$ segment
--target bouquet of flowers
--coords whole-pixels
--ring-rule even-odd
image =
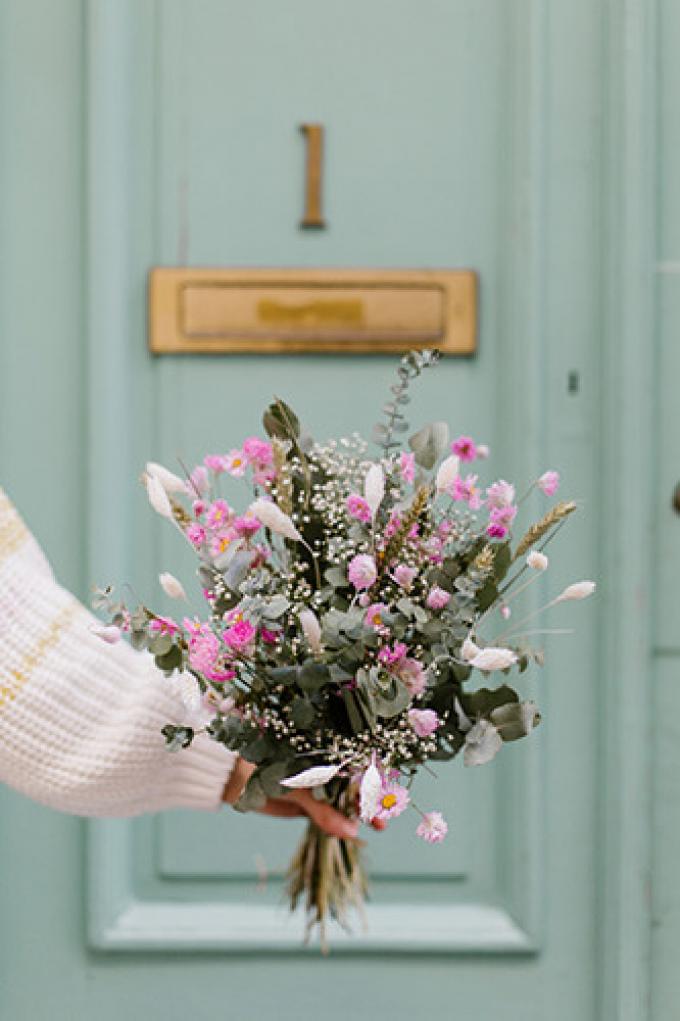
[[[128,632],[134,647],[149,649],[158,668],[180,687],[187,710],[186,725],[163,728],[169,747],[180,752],[200,730],[256,765],[237,807],[247,812],[291,788],[308,788],[350,817],[368,821],[393,819],[410,807],[418,814],[417,835],[431,844],[443,841],[449,828],[441,811],[417,808],[411,792],[420,767],[462,754],[466,767],[490,762],[505,744],[530,734],[541,719],[535,702],[523,700],[506,681],[490,687],[491,679],[542,662],[541,652],[530,646],[524,620],[510,625],[511,601],[549,566],[544,549],[577,505],[558,501],[515,542],[512,532],[519,506],[513,485],[501,479],[481,489],[469,463],[488,456],[488,450],[464,435],[450,443],[448,425],[436,421],[412,435],[405,450],[399,438],[409,430],[404,414],[412,381],[438,360],[437,352],[413,352],[402,358],[381,423],[372,432],[380,454],[372,459],[360,436],[320,444],[304,433],[293,410],[277,399],[264,411],[263,425],[269,439],[249,438],[227,454],[210,455],[184,479],[157,464],[148,464],[144,478],[151,506],[176,527],[195,551],[205,602],[204,612],[179,622],[142,606],[130,608],[114,599],[110,588],[99,594],[98,605],[109,611],[109,631]],[[291,908],[304,900],[310,929],[333,917],[346,924],[349,907],[361,907],[367,886],[358,843],[326,835],[311,822],[288,871]],[[243,512],[233,509],[219,493],[225,475],[243,479],[253,492]],[[547,606],[590,596],[595,584],[585,580],[566,587]],[[549,470],[531,485],[551,498],[559,485],[558,473]],[[168,573],[159,580],[169,596],[184,597],[182,584]]]

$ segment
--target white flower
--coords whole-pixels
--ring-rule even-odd
[[[511,666],[516,662],[517,658],[516,654],[508,649],[490,646],[481,650],[469,661],[470,665],[482,671],[489,672],[506,669]]]
[[[163,466],[153,462],[146,463],[146,473],[159,481],[166,493],[184,493],[186,490],[186,482],[175,474],[171,472]]]
[[[175,599],[187,599],[186,593],[180,581],[169,572],[164,572],[159,575],[159,581],[162,588],[169,597]]]
[[[121,632],[120,628],[114,625],[100,625],[96,624],[91,626],[90,631],[97,637],[108,644],[115,644],[121,639]]]
[[[574,583],[567,587],[554,601],[556,603],[572,600],[580,600],[589,597],[595,591],[596,585],[593,581],[586,580],[580,582]]]
[[[471,721],[464,711],[458,698],[456,697],[454,701],[454,706],[458,719],[458,724],[459,728],[463,733],[467,733],[472,727],[472,723]]]
[[[463,643],[461,647],[461,655],[464,661],[470,662],[479,654],[481,650],[469,636],[468,636]]]
[[[435,488],[437,493],[444,492],[459,474],[460,463],[459,458],[455,455],[449,455],[442,463],[438,470],[435,481]]]
[[[537,571],[545,571],[549,564],[548,556],[538,551],[531,551],[526,560],[527,566]]]
[[[302,537],[290,518],[273,502],[260,497],[252,503],[248,509],[249,513],[258,518],[266,528],[293,541],[299,541]]]
[[[153,509],[162,516],[172,520],[172,508],[167,494],[165,489],[157,477],[152,475],[147,475],[145,480],[148,499]]]
[[[366,475],[364,487],[364,498],[371,512],[372,517],[375,518],[378,509],[384,497],[385,492],[384,475],[382,468],[379,464],[372,464]]]
[[[321,639],[321,628],[316,614],[310,609],[304,609],[299,614],[299,618],[302,629],[310,649],[315,654],[319,654],[323,652],[323,647]]]
[[[323,766],[313,767],[293,776],[282,780],[281,784],[286,787],[295,789],[300,788],[311,788],[323,785],[331,780],[339,771],[343,767],[340,765],[333,766]]]
[[[477,444],[477,457],[481,459],[488,459],[490,452],[489,446],[485,444]]]
[[[382,777],[373,760],[363,774],[360,786],[360,817],[363,822],[370,823],[377,812],[382,791]]]
[[[468,766],[482,765],[492,760],[498,752],[502,746],[502,739],[496,727],[486,719],[480,719],[467,733],[465,739],[464,764]]]

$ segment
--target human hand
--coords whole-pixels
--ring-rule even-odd
[[[259,812],[275,817],[288,818],[306,816],[328,835],[346,839],[356,839],[360,822],[348,818],[326,802],[315,800],[310,789],[297,789],[277,798],[268,798]],[[239,756],[224,790],[223,800],[232,805],[237,801],[256,767]],[[385,828],[385,823],[375,819],[372,824],[373,828],[380,830]]]

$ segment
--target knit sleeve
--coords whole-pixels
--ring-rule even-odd
[[[62,811],[91,816],[125,816],[177,807],[217,809],[236,756],[200,734],[188,749],[169,753],[160,730],[167,723],[183,723],[184,709],[173,685],[156,669],[148,653],[135,652],[124,642],[108,646],[90,632],[94,617],[54,580],[46,559],[4,493],[0,489],[0,780],[35,800]]]

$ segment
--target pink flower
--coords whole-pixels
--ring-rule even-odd
[[[217,499],[209,506],[206,519],[207,525],[212,529],[219,529],[228,523],[233,513],[232,509],[224,499]]]
[[[209,484],[209,479],[207,470],[204,466],[200,465],[195,467],[191,474],[189,483],[187,483],[187,491],[190,496],[198,495],[202,496],[208,488]]]
[[[468,462],[475,460],[477,456],[477,448],[472,438],[462,435],[451,443],[451,449],[452,453],[458,456],[461,461]]]
[[[371,512],[367,502],[361,495],[354,493],[349,496],[346,503],[347,510],[351,517],[364,523],[369,523],[372,519]]]
[[[490,538],[503,539],[508,535],[508,530],[505,526],[491,522],[486,529],[486,533]]]
[[[486,504],[489,509],[499,509],[513,504],[515,497],[515,488],[512,484],[501,479],[487,488],[486,493]]]
[[[486,530],[487,535],[492,538],[502,539],[506,537],[509,531],[509,527],[517,513],[517,506],[511,506],[493,507],[490,514],[490,522]]]
[[[204,672],[208,679],[216,683],[223,683],[233,680],[236,676],[236,671],[231,668],[218,668],[205,671]]]
[[[369,605],[365,617],[365,625],[372,627],[376,630],[380,630],[384,628],[382,616],[388,609],[387,605],[381,602],[377,602]]]
[[[413,708],[408,711],[408,720],[417,736],[423,738],[428,737],[437,730],[441,722],[435,711],[427,709],[421,710]]]
[[[256,629],[250,621],[242,619],[230,627],[223,633],[223,637],[226,644],[235,651],[242,652],[253,642],[256,634]]]
[[[440,812],[436,811],[432,811],[424,815],[423,819],[418,826],[416,830],[416,835],[427,842],[433,844],[442,842],[448,832],[448,826],[444,818]]]
[[[238,534],[244,537],[249,537],[255,534],[261,527],[261,523],[258,518],[253,515],[246,515],[237,517],[233,523],[233,527]]]
[[[256,465],[261,469],[272,463],[273,459],[273,455],[272,444],[257,437],[248,437],[243,444],[243,453],[247,461],[252,465]]]
[[[175,621],[171,618],[161,616],[157,616],[149,623],[149,630],[158,634],[169,635],[171,636],[176,634],[179,629]]]
[[[280,636],[278,632],[271,631],[264,627],[260,627],[260,635],[263,641],[267,644],[275,644]]]
[[[384,781],[382,791],[379,797],[377,809],[373,818],[385,821],[399,816],[406,808],[410,800],[408,791],[397,783]]]
[[[214,669],[220,652],[220,644],[218,639],[207,625],[198,625],[189,642],[189,662],[191,667],[208,677]]]
[[[426,604],[430,609],[437,610],[443,609],[449,602],[452,595],[442,588],[435,585],[430,591],[426,600]]]
[[[388,667],[396,665],[403,661],[408,649],[405,643],[400,642],[396,642],[392,648],[388,646],[381,648],[378,654],[378,660],[384,665]]]
[[[551,470],[544,473],[537,481],[537,486],[542,490],[545,495],[550,496],[554,495],[558,488],[560,480],[559,472]]]
[[[254,471],[253,476],[253,482],[257,485],[265,487],[276,478],[276,473],[273,467],[266,467]]]
[[[234,477],[241,477],[245,474],[247,466],[247,461],[245,455],[242,450],[232,449],[224,458],[224,470]]]
[[[410,589],[417,574],[417,569],[403,564],[398,564],[393,571],[393,577],[394,579],[400,587],[407,591]]]
[[[192,523],[187,526],[185,533],[190,543],[196,548],[201,547],[205,541],[206,537],[205,529],[200,525],[196,523]]]
[[[512,522],[516,516],[517,512],[517,507],[513,505],[491,509],[490,518],[491,522],[497,525],[502,525],[508,527]]]
[[[377,577],[377,569],[373,557],[367,554],[357,554],[350,562],[348,568],[348,577],[351,584],[358,590],[371,588]]]
[[[384,535],[385,539],[391,538],[397,531],[401,524],[401,519],[399,515],[394,512],[392,512],[385,530]]]
[[[206,467],[215,473],[219,474],[225,471],[224,457],[221,455],[206,455],[204,458],[204,463]]]
[[[403,481],[409,484],[413,484],[415,477],[415,453],[402,452],[400,456],[400,471]]]
[[[212,538],[210,544],[210,551],[213,558],[221,556],[238,537],[238,533],[232,528],[228,528],[217,532]]]
[[[404,657],[396,666],[395,672],[412,696],[416,696],[420,694],[425,690],[426,684],[426,673],[422,665],[418,660],[408,657]]]
[[[455,477],[448,491],[454,501],[459,501],[466,502],[472,511],[480,508],[481,504],[481,495],[479,490],[476,486],[478,476],[473,474],[468,474],[464,479],[460,476]]]
[[[201,517],[205,513],[207,504],[201,499],[193,500],[192,509],[196,518]]]

